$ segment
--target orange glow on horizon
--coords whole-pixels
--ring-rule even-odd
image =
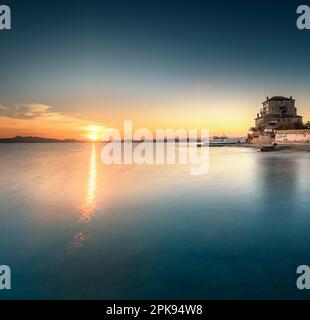
[[[263,100],[262,95],[258,90],[246,92],[245,88],[234,87],[232,81],[229,87],[211,82],[203,81],[188,87],[181,91],[174,92],[169,95],[156,98],[142,96],[125,98],[114,97],[107,100],[101,97],[96,97],[79,101],[66,101],[66,106],[56,108],[52,106],[37,103],[17,105],[0,106],[0,138],[7,138],[17,136],[38,136],[46,138],[67,139],[75,139],[87,141],[99,141],[105,128],[115,128],[123,135],[124,120],[131,120],[133,124],[133,131],[142,128],[150,129],[154,135],[156,129],[208,129],[211,136],[224,134],[233,137],[246,136],[250,127],[254,127],[254,120]],[[305,122],[310,120],[310,106],[308,97],[303,94],[296,96],[298,112]]]

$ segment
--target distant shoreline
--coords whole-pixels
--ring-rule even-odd
[[[12,138],[0,138],[0,144],[58,144],[75,143],[73,144],[81,143],[85,144],[86,143],[92,144],[97,143],[95,144],[106,143],[102,141],[90,141],[70,139],[66,139],[64,140],[47,138],[33,137],[16,137]],[[310,152],[310,143],[287,143],[285,144],[277,144],[276,151],[303,151]],[[234,144],[219,146],[208,146],[214,148],[221,148],[225,147],[234,148],[238,147],[241,148],[255,148],[259,147],[255,144],[247,143],[238,143]],[[160,142],[152,141],[145,141],[147,142],[162,143],[166,143],[170,141],[158,141]],[[185,143],[188,141],[176,141],[176,143]],[[144,141],[132,141],[132,143],[140,143]],[[117,141],[120,143],[125,143],[129,141]],[[193,143],[193,141],[189,141]]]
[[[0,138],[0,143],[84,143],[87,141],[83,141],[72,139],[63,139],[65,140],[49,138],[35,137],[30,136],[28,137],[17,136],[13,138]]]
[[[98,141],[77,140],[75,139],[63,139],[45,138],[41,137],[25,136],[27,137],[19,136],[15,136],[17,137],[9,138],[0,138],[0,143],[106,143],[108,142],[98,140]],[[158,143],[169,142],[174,142],[174,139],[169,139],[167,138],[161,141],[153,140],[138,141],[134,140],[133,141],[129,140],[112,141],[115,142],[124,143],[128,142],[137,143],[145,142],[150,143],[155,143],[160,142]],[[198,140],[187,139],[183,139],[175,141],[176,143],[181,142],[179,143],[191,142],[195,143],[196,142],[201,142],[201,138],[196,139]]]

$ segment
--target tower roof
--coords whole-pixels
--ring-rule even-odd
[[[287,101],[292,99],[293,98],[289,98],[282,96],[274,96],[268,100],[275,101]]]
[[[272,101],[296,101],[291,97],[287,98],[289,97],[279,96],[274,96],[270,98],[268,96],[267,99],[262,103],[265,104],[265,102]]]

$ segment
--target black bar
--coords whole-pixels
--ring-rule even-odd
[[[310,303],[308,300],[300,301],[236,301],[221,301],[189,300],[185,301],[161,300],[105,301],[93,301],[87,300],[85,301],[0,301],[0,308],[2,312],[5,308],[12,316],[16,312],[31,316],[47,314],[51,317],[59,317],[65,313],[71,316],[77,316],[89,319],[96,316],[96,319],[161,319],[165,318],[174,319],[187,319],[191,318],[196,319],[250,319],[254,318],[263,319],[269,319],[271,316],[276,318],[283,317],[295,319],[299,316],[306,314],[310,309]],[[139,309],[138,315],[133,311]],[[197,305],[202,307],[197,309]]]

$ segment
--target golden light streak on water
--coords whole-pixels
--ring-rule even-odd
[[[93,142],[92,146],[90,158],[89,162],[88,177],[85,200],[80,210],[80,215],[77,223],[83,225],[84,225],[83,230],[82,230],[75,234],[74,238],[69,251],[72,251],[72,249],[81,247],[83,243],[91,238],[91,234],[87,229],[87,225],[91,222],[96,206],[97,184],[97,161],[96,146]]]

